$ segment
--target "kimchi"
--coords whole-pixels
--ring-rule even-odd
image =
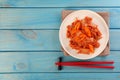
[[[97,49],[100,45],[100,43],[98,42],[102,37],[102,35],[98,28],[98,25],[92,22],[92,18],[87,16],[83,19],[80,19],[82,20],[76,18],[76,20],[71,24],[67,26],[67,35],[66,35],[70,40],[69,44],[71,48],[77,50],[78,52],[78,54],[87,54],[94,53],[96,47]]]

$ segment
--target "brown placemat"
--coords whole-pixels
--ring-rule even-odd
[[[109,12],[96,12],[101,16],[102,16],[105,21],[108,25],[109,28]],[[105,56],[110,54],[110,45],[109,40],[108,42],[105,49],[103,51],[99,56]],[[63,10],[62,13],[62,20],[68,15],[74,11],[75,10]],[[62,52],[63,50],[64,55],[68,56],[69,54],[64,50],[62,46],[61,45]]]

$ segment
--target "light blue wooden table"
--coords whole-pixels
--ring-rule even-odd
[[[0,80],[120,80],[120,0],[0,0]],[[58,71],[56,66],[53,64],[57,61],[57,57],[64,56],[61,51],[60,49],[60,45],[58,35],[59,28],[61,23],[61,11],[64,10],[78,10],[80,9],[87,9],[95,11],[106,11],[110,12],[110,46],[111,44],[110,51],[110,55],[105,57],[97,57],[91,60],[98,60],[102,61],[107,60],[115,60],[115,65],[114,63],[115,68],[114,70],[100,69],[88,69],[84,68],[64,67],[63,71]],[[70,57],[66,57],[65,56],[64,61],[77,60],[77,59]]]

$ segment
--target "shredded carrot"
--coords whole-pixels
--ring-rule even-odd
[[[87,16],[83,19],[79,20],[78,19],[77,17],[76,19],[72,24],[67,26],[67,38],[70,38],[70,44],[69,44],[73,49],[78,50],[78,53],[81,54],[81,53],[83,54],[87,54],[94,53],[95,48],[98,48],[100,45],[98,41],[98,40],[102,38],[102,35],[98,28],[98,26],[92,22],[92,18]]]

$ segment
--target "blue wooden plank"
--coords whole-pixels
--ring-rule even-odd
[[[114,63],[115,69],[111,70],[107,69],[90,69],[78,67],[63,67],[63,70],[59,71],[57,70],[57,66],[55,66],[55,62],[59,61],[58,60],[58,57],[62,56],[63,57],[63,61],[79,61],[79,60],[69,56],[65,57],[62,52],[0,52],[0,73],[13,72],[63,72],[61,73],[66,72],[120,72],[120,67],[119,62],[120,64],[120,57],[119,59],[120,54],[119,51],[111,51],[110,55],[109,55],[105,57],[97,57],[90,60],[90,61],[94,60],[92,61],[107,61],[112,60],[116,63]]]
[[[0,74],[0,79],[3,80],[119,80],[120,77],[120,73],[26,73],[22,74],[18,73],[16,74]]]
[[[0,33],[0,51],[29,51],[27,50],[31,51],[38,50],[36,51],[43,50],[59,50],[60,46],[59,45],[58,30],[1,30]]]
[[[87,9],[95,11],[106,11],[110,12],[110,28],[120,28],[120,22],[119,18],[120,18],[119,14],[120,12],[120,8],[38,8],[30,9],[32,8],[27,9],[19,8],[20,9],[16,8],[6,8],[8,9],[4,8],[1,8],[0,11],[0,29],[59,29],[61,22],[61,11],[65,9],[67,9],[72,10]]]
[[[59,31],[57,30],[0,30],[0,51],[42,51],[40,50],[45,51],[60,51],[61,48],[59,40]],[[119,33],[120,35],[120,30],[111,29],[110,32],[110,45],[112,45],[111,48],[111,50],[120,50],[119,41],[120,37]]]
[[[69,0],[71,1],[65,0],[49,0],[51,1],[45,0],[0,0],[0,6],[3,7],[74,7],[89,6],[120,6],[120,1],[119,0],[113,1],[115,0],[84,0],[86,1],[82,0]]]
[[[59,10],[55,9],[0,9],[0,25],[1,29],[50,29],[48,28],[52,29],[58,27],[59,29],[60,21],[60,10],[58,9]]]

